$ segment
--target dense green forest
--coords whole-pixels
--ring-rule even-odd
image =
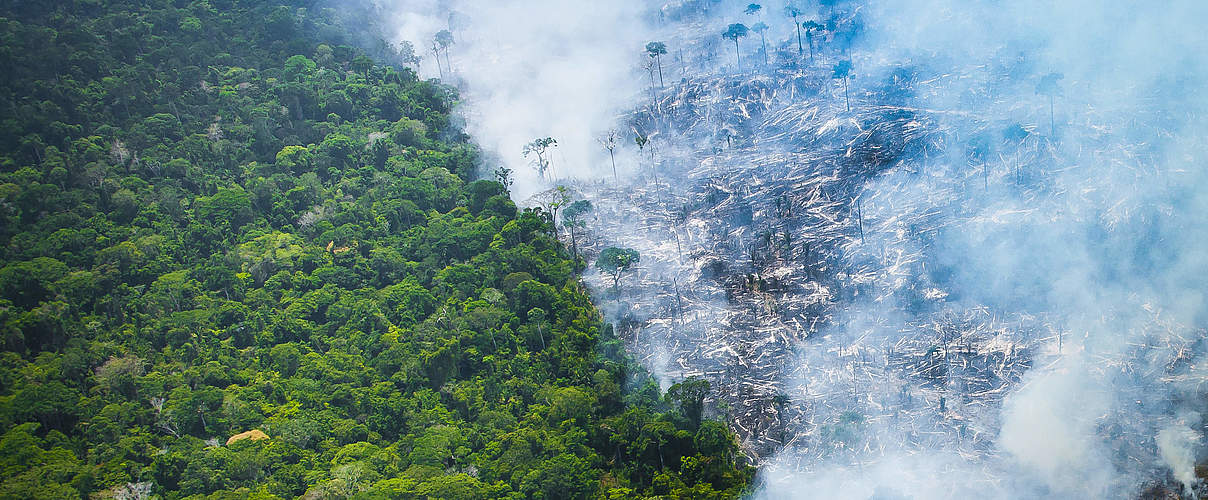
[[[79,0],[48,2],[0,0],[0,273],[0,498],[530,498],[735,497],[743,492],[752,477],[727,426],[702,415],[708,383],[691,379],[664,393],[629,359],[576,277],[584,266],[556,238],[551,217],[539,210],[518,210],[502,184],[476,179],[481,155],[449,118],[457,90],[419,78],[404,65],[412,55],[385,44],[371,44],[336,12],[306,2]]]

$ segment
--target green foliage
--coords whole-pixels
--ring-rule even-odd
[[[613,278],[614,284],[614,288],[618,286],[621,274],[629,269],[640,261],[640,254],[635,250],[627,248],[609,247],[600,252],[595,264],[601,272],[608,274]]]
[[[623,352],[576,279],[577,263],[555,236],[556,210],[574,234],[591,205],[560,198],[546,209],[518,211],[504,183],[474,179],[479,153],[447,119],[457,91],[419,79],[403,63],[416,63],[412,48],[369,43],[370,52],[354,47],[366,21],[298,2],[152,2],[75,0],[0,4],[0,38],[8,64],[1,83],[12,106],[0,123],[0,465],[0,498],[99,498],[150,495],[160,498],[585,498],[625,492],[627,496],[734,497],[744,492],[752,471],[737,460],[733,434],[677,395],[667,401]],[[638,260],[636,253],[615,262],[617,274]],[[227,440],[253,428],[265,439]]]

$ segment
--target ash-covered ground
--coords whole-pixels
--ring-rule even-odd
[[[766,62],[757,33],[740,40],[739,63],[722,21],[755,22],[729,3],[687,2],[662,7],[659,17],[669,53],[662,58],[663,86],[652,68],[649,91],[617,122],[623,142],[641,134],[651,141],[628,160],[638,173],[625,180],[560,181],[596,207],[579,245],[590,259],[607,245],[635,248],[642,262],[614,295],[609,278],[587,273],[603,307],[637,357],[667,385],[692,375],[707,378],[715,388],[712,411],[737,428],[747,454],[764,467],[760,495],[769,497],[922,498],[1043,498],[1076,495],[1178,497],[1200,487],[1193,466],[1202,453],[1205,335],[1203,309],[1205,158],[1199,105],[1184,86],[1152,81],[1106,82],[1094,70],[1055,68],[1041,41],[1015,47],[1009,38],[979,58],[912,52],[875,36],[887,14],[853,2],[811,13],[826,27],[809,34],[811,48],[799,53],[791,27],[766,36]],[[846,82],[834,68],[844,60],[853,65]]]
[[[446,23],[456,38],[443,73],[428,52],[419,72],[458,84],[469,134],[512,172],[518,199],[561,185],[596,207],[573,239],[589,263],[607,246],[633,247],[642,258],[613,293],[611,280],[590,268],[584,277],[634,354],[665,386],[696,375],[713,383],[712,413],[736,427],[747,455],[762,467],[757,496],[772,498],[1180,498],[1203,493],[1205,412],[1205,297],[1208,293],[1208,159],[1206,2],[1196,0],[1143,3],[1025,0],[796,1],[758,4],[733,0],[566,2],[558,0],[375,0],[374,5],[402,39],[424,48]],[[544,136],[558,139],[539,175],[521,153],[525,143]],[[616,130],[615,160],[595,139]],[[652,59],[643,45],[662,41],[667,51]]]

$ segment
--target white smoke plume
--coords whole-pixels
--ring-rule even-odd
[[[1195,451],[1201,444],[1202,434],[1192,429],[1184,422],[1171,423],[1159,431],[1155,439],[1162,459],[1172,472],[1176,480],[1183,484],[1185,489],[1190,491],[1196,482],[1195,469]],[[1199,414],[1186,415],[1185,420],[1199,421]]]
[[[664,70],[668,86],[699,84],[698,89],[773,86],[767,82],[789,73],[803,82],[773,104],[772,114],[808,108],[800,120],[826,120],[811,138],[866,132],[859,113],[885,105],[872,90],[902,71],[920,74],[919,93],[894,112],[917,113],[949,151],[923,154],[870,178],[860,189],[860,237],[827,272],[852,274],[853,264],[875,263],[857,292],[812,287],[808,307],[827,302],[843,309],[816,335],[799,343],[782,379],[755,382],[779,383],[803,416],[798,425],[841,440],[798,440],[765,460],[759,496],[769,498],[1125,498],[1165,470],[1190,488],[1204,423],[1186,412],[1203,406],[1205,293],[1208,270],[1208,187],[1205,107],[1208,3],[1197,0],[1161,2],[932,0],[807,3],[800,18],[822,20],[833,11],[852,13],[864,29],[850,51],[821,53],[815,70],[758,71],[757,35],[741,40],[742,65],[735,68],[733,46],[719,35],[729,23],[758,21],[743,11],[748,1],[615,2],[378,0],[390,36],[426,50],[420,73],[458,84],[470,135],[517,174],[517,200],[548,187],[520,154],[523,144],[542,136],[558,139],[551,168],[559,181],[611,178],[608,154],[595,141],[606,129],[621,128],[618,166],[629,187],[644,187],[657,174],[668,188],[641,195],[606,193],[617,208],[595,224],[600,239],[643,250],[639,280],[662,284],[633,286],[624,300],[601,308],[647,322],[632,340],[654,355],[644,361],[666,381],[687,373],[720,373],[722,368],[676,365],[668,338],[678,327],[704,338],[683,319],[660,318],[657,297],[676,296],[708,266],[692,260],[693,251],[743,255],[769,210],[749,210],[750,226],[733,233],[733,248],[692,248],[711,223],[699,217],[678,230],[659,225],[672,200],[686,205],[719,170],[745,168],[744,159],[811,153],[789,139],[730,131],[717,114],[749,103],[716,99],[703,121],[726,139],[659,136],[659,171],[642,164],[626,125],[648,104],[645,42],[668,41]],[[923,387],[886,367],[873,385],[845,374],[836,360],[864,341],[882,353],[921,334],[927,316],[898,307],[924,288],[935,309],[966,312],[1003,333],[992,342],[1036,345],[1027,372],[989,406],[965,398],[960,387]],[[767,3],[761,13],[771,61],[796,57],[796,32],[777,4]],[[981,135],[999,143],[1007,130],[1021,130],[1032,152],[996,150],[976,169],[966,162],[964,146]],[[893,221],[941,213],[946,217],[930,240],[903,238],[913,230]],[[720,287],[698,294],[696,323],[717,324],[712,312],[729,308]],[[839,109],[844,91],[828,67],[846,56],[853,61],[851,114]],[[429,48],[436,31],[451,27],[456,41],[449,51],[450,69],[439,70]],[[1038,81],[1047,74],[1061,74],[1053,99],[1038,92]],[[926,415],[913,423],[896,420],[897,407]],[[841,400],[864,412],[861,419],[831,405]],[[734,258],[728,267],[750,273],[754,263]],[[782,180],[749,179],[747,189]],[[718,154],[744,148],[746,156]]]
[[[611,177],[611,170],[601,162],[608,157],[596,140],[606,130],[617,127],[618,116],[644,87],[644,73],[638,68],[646,41],[642,7],[636,2],[570,2],[554,0],[378,0],[379,8],[395,32],[387,34],[393,42],[406,41],[424,49],[424,60],[419,69],[424,76],[434,78],[445,72],[445,81],[459,85],[464,102],[459,110],[466,117],[466,131],[488,152],[499,155],[503,163],[514,171],[516,199],[523,199],[553,184],[540,178],[521,153],[524,144],[541,137],[553,137],[559,144],[551,150],[553,179]],[[431,47],[436,32],[450,28],[455,38],[448,57],[452,69],[439,69]],[[443,52],[438,63],[446,64]]]

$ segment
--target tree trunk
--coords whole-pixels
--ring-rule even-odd
[[[442,81],[444,79],[443,74],[443,69],[440,60],[440,55],[439,50],[434,43],[433,47],[434,59],[438,67],[438,73]]]
[[[609,149],[610,153],[610,157],[612,165],[612,169],[614,174],[614,182],[616,185],[616,187],[619,187],[619,178],[617,174],[615,163],[615,153],[613,149]]]
[[[768,64],[768,57],[766,47],[766,40],[763,32],[761,30],[760,34],[761,38],[761,48],[762,48],[765,65],[766,67]]]
[[[800,56],[803,52],[801,37],[801,30],[800,25],[797,21],[796,16],[793,16],[793,21],[796,29],[798,46]]]
[[[851,111],[850,104],[850,100],[848,90],[848,83],[846,75],[843,79],[844,85],[845,94],[846,108],[849,113]]]
[[[661,67],[661,55],[656,54],[656,61],[658,69],[660,89],[664,87],[664,83],[663,74]]]
[[[862,242],[864,242],[864,234],[862,220],[862,214],[861,203],[860,198],[856,198],[856,209],[858,225],[859,233]]]
[[[738,39],[736,36],[734,40],[736,51],[736,70],[740,69],[741,63],[741,58],[740,56]]]

